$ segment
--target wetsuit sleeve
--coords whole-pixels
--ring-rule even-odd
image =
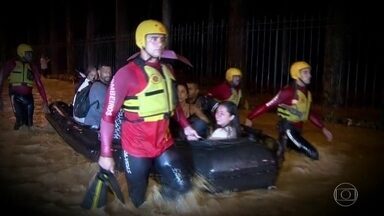
[[[285,88],[281,90],[280,90],[276,96],[271,99],[271,100],[266,103],[256,107],[248,114],[247,118],[251,120],[272,109],[276,107],[280,104],[283,103],[287,103],[293,99],[294,95],[294,93],[292,89],[290,88]]]
[[[15,66],[16,65],[14,60],[10,60],[8,61],[4,64],[3,68],[0,69],[0,97],[1,95],[2,91],[3,87],[2,89],[4,79],[6,79]]]
[[[269,110],[267,106],[265,105],[267,104],[263,104],[259,106],[254,108],[248,115],[247,118],[251,120],[252,120],[257,117],[266,112]]]
[[[222,101],[228,99],[231,95],[231,89],[229,85],[225,82],[214,87],[209,90],[208,91],[208,95],[212,97]]]
[[[40,78],[39,68],[35,64],[31,64],[31,66],[35,82],[40,95],[42,98],[44,102],[44,103],[48,104],[48,102],[46,92],[43,84]]]
[[[112,157],[111,145],[113,137],[114,125],[113,123],[108,122],[103,119],[101,119],[100,126],[100,135],[101,147],[101,151],[100,155],[106,157]]]
[[[112,145],[113,136],[115,119],[123,103],[124,99],[127,94],[130,94],[128,90],[133,84],[137,83],[136,81],[129,71],[126,71],[126,67],[124,67],[118,71],[112,79],[110,84],[107,90],[106,95],[104,102],[102,116],[100,126],[101,155],[107,157],[112,157],[111,145]]]
[[[320,116],[311,109],[309,114],[309,118],[310,120],[315,126],[319,128],[323,128],[324,126],[323,122],[321,120]]]
[[[188,126],[189,126],[189,125],[188,121],[183,111],[181,106],[179,104],[176,106],[174,118],[176,118],[176,119],[179,123],[182,128],[184,128]]]

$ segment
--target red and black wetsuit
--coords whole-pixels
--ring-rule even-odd
[[[115,119],[121,108],[125,109],[121,130],[121,140],[123,151],[125,173],[129,187],[129,194],[134,205],[139,207],[145,200],[145,195],[147,187],[149,173],[153,166],[162,175],[163,185],[162,190],[165,191],[165,195],[172,197],[184,192],[188,191],[191,185],[186,170],[173,146],[174,141],[171,135],[169,127],[170,118],[165,115],[161,119],[153,121],[147,121],[136,112],[134,112],[134,108],[127,105],[129,100],[134,100],[140,97],[141,92],[145,92],[151,82],[155,83],[165,79],[163,70],[165,66],[159,63],[148,63],[138,57],[121,68],[117,72],[114,76],[107,91],[103,109],[100,132],[101,142],[101,156],[105,156],[112,157],[111,146],[114,129]],[[174,113],[176,118],[182,127],[186,127],[188,123],[180,106],[175,108]],[[148,73],[144,72],[144,66],[153,71],[154,77],[148,77]],[[158,93],[161,91],[155,91],[144,94],[149,95]],[[147,104],[143,106],[160,106],[160,104]],[[170,97],[176,97],[174,89]],[[162,91],[168,91],[165,87]],[[165,100],[160,103],[168,103]]]
[[[279,125],[279,141],[281,145],[279,150],[279,154],[283,154],[284,149],[287,144],[291,147],[305,154],[312,159],[318,159],[319,157],[317,150],[306,140],[301,135],[302,126],[304,121],[308,119],[316,126],[319,128],[323,128],[324,126],[318,115],[313,112],[310,106],[311,102],[311,97],[310,93],[306,88],[293,85],[294,86],[288,86],[280,90],[276,96],[266,103],[255,108],[248,114],[247,118],[251,120],[272,109],[278,107],[277,111],[280,118]]]
[[[226,81],[208,90],[208,95],[220,101],[231,101],[235,103],[237,105],[239,105],[240,100],[242,96],[240,87],[236,87],[236,88],[233,87]]]
[[[16,119],[14,129],[17,129],[24,124],[30,127],[33,125],[34,101],[32,91],[33,88],[32,83],[35,83],[44,103],[48,104],[46,94],[42,81],[41,83],[39,68],[36,64],[24,62],[16,59],[11,60],[7,61],[1,70],[0,79],[0,94],[2,89],[2,82],[5,78],[9,78],[9,93],[11,100],[12,105]]]

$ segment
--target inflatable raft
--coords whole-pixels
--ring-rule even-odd
[[[201,176],[207,184],[208,191],[215,193],[226,191],[240,191],[261,188],[267,188],[274,185],[278,174],[278,165],[276,157],[277,141],[257,130],[243,126],[243,132],[242,137],[237,139],[190,141],[175,139],[175,145],[185,160],[190,170],[191,174]],[[52,103],[49,107],[51,112],[46,114],[46,118],[61,137],[77,152],[83,155],[91,161],[95,162],[98,160],[100,149],[100,144],[97,131],[76,122],[72,117],[72,107],[64,102],[59,101]],[[120,140],[114,138],[113,147],[113,155],[116,162],[116,168],[122,170],[123,163],[122,162]]]

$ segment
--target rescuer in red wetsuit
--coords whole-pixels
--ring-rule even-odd
[[[16,118],[16,121],[14,125],[14,130],[18,130],[22,125],[26,125],[29,128],[33,126],[34,102],[32,91],[34,83],[35,83],[43,101],[43,111],[49,113],[47,97],[43,84],[40,79],[40,68],[36,64],[32,63],[33,55],[33,50],[31,46],[27,44],[20,44],[17,48],[17,52],[18,58],[7,61],[1,69],[0,72],[0,111],[3,107],[1,95],[3,82],[5,78],[8,78],[9,88],[9,93],[14,114]]]
[[[171,135],[169,127],[170,117],[175,117],[183,128],[188,139],[193,140],[200,138],[195,131],[189,126],[181,108],[176,106],[177,102],[175,78],[169,66],[162,64],[160,57],[165,48],[168,33],[164,25],[156,20],[145,20],[137,27],[135,36],[137,45],[140,49],[140,55],[118,70],[112,80],[108,89],[104,104],[100,128],[101,154],[98,162],[101,167],[112,172],[114,168],[114,161],[112,157],[111,146],[113,135],[115,119],[121,107],[124,111],[121,134],[126,181],[128,181],[129,195],[134,205],[138,207],[144,202],[150,170],[153,166],[160,173],[162,182],[161,193],[167,198],[172,199],[190,190],[191,184],[187,171],[173,145],[174,141]]]
[[[252,127],[252,121],[250,121],[271,109],[277,107],[277,113],[280,119],[278,124],[279,136],[279,144],[278,155],[282,160],[286,145],[293,148],[306,155],[312,159],[317,160],[319,159],[319,154],[315,148],[306,140],[301,135],[301,133],[303,122],[309,119],[316,126],[322,130],[322,132],[329,142],[333,137],[332,133],[326,128],[320,119],[311,109],[312,96],[309,90],[307,90],[307,86],[310,82],[311,76],[311,68],[309,64],[303,61],[297,61],[291,65],[290,72],[291,77],[295,82],[291,85],[285,87],[279,91],[277,95],[268,102],[260,106],[254,108],[248,115],[245,121],[245,125]]]
[[[220,84],[208,90],[208,95],[220,101],[230,101],[234,103],[235,103],[238,107],[242,96],[242,92],[240,88],[240,84],[242,76],[240,69],[233,67],[226,70],[226,80]]]

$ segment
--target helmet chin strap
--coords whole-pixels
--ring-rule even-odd
[[[30,59],[29,61],[25,56],[23,57],[21,57],[22,62],[26,63],[30,63]]]
[[[300,80],[303,84],[305,88],[307,85],[299,76],[298,80]]]

